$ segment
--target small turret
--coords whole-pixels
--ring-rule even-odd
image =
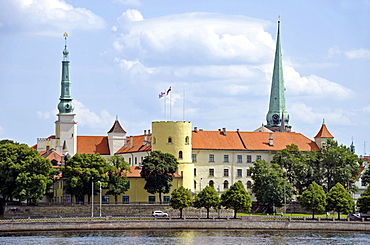
[[[316,143],[320,149],[322,148],[323,144],[325,144],[328,139],[334,139],[334,138],[327,128],[325,124],[325,120],[323,120],[322,126],[317,134],[314,138]]]

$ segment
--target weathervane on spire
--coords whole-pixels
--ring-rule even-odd
[[[68,61],[68,55],[69,53],[67,49],[67,39],[68,35],[66,31],[63,35],[65,39],[65,47],[63,51],[63,59],[64,61]]]

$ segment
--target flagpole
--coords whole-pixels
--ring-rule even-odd
[[[170,114],[169,121],[171,121],[172,117],[172,112],[171,107],[172,107],[171,103],[172,105],[171,100],[171,94],[170,92],[170,97],[169,98],[170,102],[169,106]]]
[[[167,99],[165,95],[164,102],[164,121],[166,121],[166,101]]]
[[[183,121],[185,121],[185,88],[183,91]]]

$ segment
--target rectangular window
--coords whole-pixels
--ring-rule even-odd
[[[229,155],[224,155],[224,162],[229,162]]]
[[[209,154],[209,162],[214,162],[214,154]]]
[[[247,163],[251,163],[252,161],[252,156],[251,155],[247,155]]]
[[[238,163],[242,163],[242,155],[237,155],[237,161]]]
[[[170,196],[168,195],[164,196],[163,195],[163,200],[166,204],[167,203],[170,201]]]
[[[135,165],[137,165],[137,157],[135,157]]]
[[[214,169],[209,169],[209,176],[214,176]]]
[[[257,155],[256,158],[256,160],[261,160],[262,159],[261,155]]]
[[[247,169],[247,176],[251,176],[251,172],[250,169]]]
[[[237,169],[237,177],[242,177],[242,169]]]
[[[197,155],[196,154],[192,154],[192,162],[197,162]]]
[[[109,204],[109,196],[102,196],[102,202],[108,204]]]
[[[122,196],[122,203],[124,204],[128,204],[130,201],[130,197],[128,196]]]
[[[229,169],[224,169],[224,176],[227,177],[229,176]]]
[[[194,168],[194,176],[197,176],[196,168]]]
[[[148,200],[149,204],[154,204],[156,201],[156,196],[148,196]]]

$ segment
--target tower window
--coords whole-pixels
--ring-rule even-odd
[[[189,137],[187,135],[185,138],[185,144],[188,145],[189,145]]]
[[[179,159],[183,159],[183,152],[181,151],[179,151]]]
[[[172,137],[168,137],[168,143],[172,143]]]
[[[156,144],[156,137],[153,137],[153,144]]]

